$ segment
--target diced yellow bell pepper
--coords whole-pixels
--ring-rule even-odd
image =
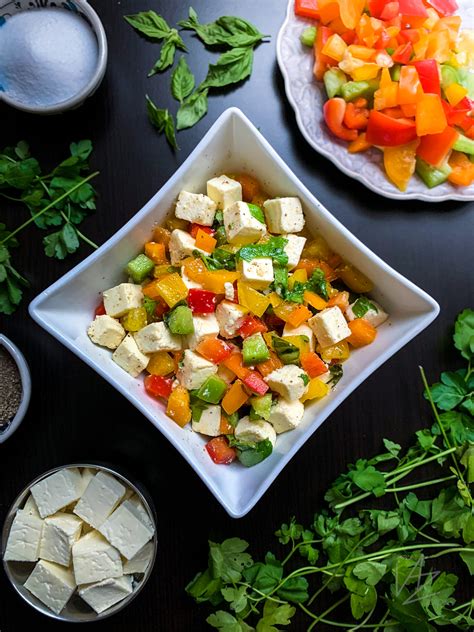
[[[243,384],[238,378],[232,385],[226,393],[221,403],[222,407],[227,414],[230,415],[237,411],[242,406],[246,403],[249,398],[249,396],[245,390]]]
[[[154,269],[153,276],[157,279],[169,274],[169,269],[170,265],[168,264],[163,264],[161,265],[156,265]]]
[[[453,83],[444,90],[446,97],[451,105],[454,106],[458,105],[464,98],[468,94],[468,90],[464,87],[457,83]]]
[[[378,111],[388,108],[396,107],[398,104],[398,85],[395,81],[392,84],[382,89],[377,90],[374,95],[374,109]]]
[[[300,400],[303,403],[309,400],[320,399],[324,397],[329,393],[330,389],[328,385],[318,378],[314,378],[309,382],[307,390]]]
[[[428,14],[428,16],[424,23],[423,22],[423,27],[429,31],[431,31],[440,18],[437,12],[432,8],[427,8],[426,10]]]
[[[271,292],[268,296],[269,301],[273,308],[277,307],[279,305],[283,302],[283,299],[275,292]]]
[[[335,360],[342,362],[348,359],[350,355],[350,348],[348,343],[344,340],[336,344],[322,348],[318,344],[317,351],[318,353],[323,360],[328,363]]]
[[[144,307],[140,307],[138,308],[134,308],[128,311],[120,320],[121,323],[125,330],[129,332],[137,332],[141,329],[147,325],[147,313]]]
[[[188,289],[182,280],[180,275],[177,273],[173,273],[158,280],[157,287],[160,296],[163,298],[170,308],[186,298],[188,294]]]
[[[363,13],[366,4],[366,0],[338,0],[341,19],[346,28],[351,30],[355,29]]]
[[[166,228],[170,231],[177,229],[183,230],[187,232],[189,227],[189,222],[173,216],[166,221]]]
[[[291,315],[295,309],[296,305],[295,303],[288,303],[284,302],[277,306],[274,310],[276,316],[285,322],[288,322],[291,317]]]
[[[426,52],[426,59],[434,59],[439,63],[446,63],[449,59],[451,54],[452,46],[449,30],[431,32],[428,36],[428,44]]]
[[[261,317],[264,313],[270,304],[268,297],[262,294],[245,283],[238,281],[238,291],[239,303],[245,307],[256,316]]]
[[[172,392],[168,400],[166,412],[167,416],[177,423],[179,426],[184,427],[191,419],[190,397],[188,392],[183,386],[177,386]]]
[[[225,294],[225,283],[230,283],[232,284],[240,278],[241,274],[237,271],[235,272],[222,270],[224,271],[208,271],[203,274],[201,281],[204,289],[211,291],[217,294]]]
[[[308,336],[302,335],[293,335],[291,336],[284,336],[284,340],[295,346],[300,350],[300,354],[308,353],[310,350],[310,342]]]
[[[351,44],[348,47],[348,52],[350,52],[352,56],[356,58],[367,62],[373,60],[377,52],[375,49],[369,48],[365,46]]]
[[[316,235],[313,239],[306,244],[303,250],[302,254],[302,258],[316,259],[326,261],[332,256],[333,252],[329,246],[326,240],[320,235]]]
[[[161,351],[155,353],[150,356],[150,359],[146,370],[151,374],[161,376],[165,376],[175,371],[175,363],[172,357],[166,352]]]
[[[166,249],[164,243],[150,242],[145,243],[145,253],[155,264],[159,264],[167,262],[166,253]]]
[[[362,66],[354,69],[352,73],[352,77],[354,81],[364,81],[374,79],[377,77],[380,71],[380,66],[375,63],[367,63]]]
[[[322,54],[327,56],[339,62],[344,58],[344,55],[347,49],[347,45],[340,35],[336,33],[329,37],[326,43],[322,49]]]
[[[404,145],[383,148],[384,158],[384,165],[387,176],[401,191],[406,191],[409,183],[415,171],[416,163],[416,151],[419,144],[419,139]]]
[[[320,311],[327,307],[327,302],[315,293],[308,291],[304,291],[304,301],[311,306]]]
[[[288,286],[291,291],[293,289],[296,282],[306,283],[308,281],[308,277],[306,269],[297,269],[293,274],[289,276],[288,282]]]

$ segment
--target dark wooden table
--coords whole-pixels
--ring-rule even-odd
[[[379,450],[383,436],[406,444],[415,430],[430,422],[428,410],[422,398],[417,366],[422,362],[429,376],[436,377],[440,369],[460,365],[449,341],[450,328],[458,312],[474,301],[474,204],[450,203],[431,205],[415,201],[401,203],[379,197],[338,171],[332,164],[309,148],[296,127],[292,110],[286,100],[275,53],[276,36],[286,11],[286,0],[242,0],[194,0],[193,5],[204,22],[225,14],[239,14],[255,22],[263,32],[272,34],[271,42],[258,47],[252,78],[236,89],[210,98],[209,114],[194,128],[179,135],[180,151],[174,154],[148,123],[143,95],[148,92],[159,105],[176,109],[169,93],[169,73],[149,80],[145,76],[157,57],[157,48],[139,38],[121,17],[126,14],[153,8],[174,24],[187,15],[187,2],[93,1],[104,23],[109,39],[109,67],[103,84],[95,96],[77,111],[50,118],[37,118],[0,106],[1,146],[26,138],[37,156],[50,163],[65,156],[69,142],[89,137],[94,142],[93,166],[102,172],[96,181],[100,196],[97,213],[83,224],[88,235],[99,244],[112,235],[166,182],[216,119],[228,106],[240,106],[299,177],[342,223],[392,266],[432,295],[441,304],[441,314],[434,324],[369,378],[330,418],[293,459],[254,510],[238,522],[229,517],[181,457],[143,416],[102,379],[32,321],[27,312],[28,301],[88,255],[87,247],[62,263],[43,256],[40,233],[35,227],[24,232],[14,260],[32,283],[21,308],[10,318],[1,317],[0,327],[25,353],[32,371],[33,393],[30,409],[20,429],[0,450],[0,524],[18,491],[37,475],[54,466],[78,461],[103,460],[126,467],[150,490],[157,508],[160,551],[153,575],[140,597],[124,612],[101,624],[101,630],[184,632],[209,629],[204,622],[208,610],[197,607],[184,593],[184,586],[206,563],[208,537],[217,541],[235,535],[249,539],[256,554],[274,547],[273,531],[293,515],[307,522],[322,501],[324,490],[348,462]],[[21,628],[57,630],[61,625],[34,612],[16,596],[0,572],[0,632],[15,632]],[[212,55],[187,33],[190,66],[200,80]],[[18,210],[1,205],[0,217],[13,227],[18,224]],[[292,629],[305,629],[297,620]]]

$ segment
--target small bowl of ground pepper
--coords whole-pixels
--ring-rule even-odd
[[[0,444],[7,440],[20,424],[24,417],[29,404],[31,392],[31,381],[30,372],[26,361],[20,350],[4,335],[0,333]]]

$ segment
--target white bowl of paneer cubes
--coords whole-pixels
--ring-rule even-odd
[[[2,535],[2,555],[5,571],[16,591],[37,610],[51,617],[64,621],[93,621],[110,616],[125,607],[144,586],[153,568],[157,545],[154,511],[145,493],[116,471],[102,465],[86,464],[75,464],[53,469],[34,480],[15,500],[6,518]]]
[[[341,225],[297,179],[239,109],[225,112],[176,174],[128,224],[82,264],[34,300],[29,310],[35,319],[112,383],[170,439],[232,516],[243,516],[257,501],[290,458],[345,397],[373,371],[432,321],[439,309],[435,301],[380,260]],[[71,322],[64,312],[72,303]]]

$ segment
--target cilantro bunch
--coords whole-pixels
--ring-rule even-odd
[[[22,140],[14,147],[7,147],[0,151],[0,197],[11,202],[21,204],[30,217],[14,230],[9,230],[4,222],[0,222],[0,313],[9,315],[13,313],[22,300],[23,290],[28,284],[26,280],[13,266],[11,251],[19,245],[17,235],[33,222],[42,231],[52,230],[42,239],[46,256],[61,259],[78,250],[81,240],[94,248],[98,247],[77,228],[96,207],[96,192],[89,182],[98,172],[86,175],[89,171],[88,159],[92,151],[92,143],[88,139],[70,145],[70,156],[44,175],[38,160],[31,156],[28,144]]]
[[[474,625],[474,597],[465,603],[457,603],[455,592],[459,575],[436,570],[436,559],[446,555],[459,559],[470,574],[474,576],[474,501],[472,493],[474,478],[474,411],[472,406],[474,385],[474,310],[467,309],[460,314],[455,324],[454,343],[468,365],[453,373],[442,373],[441,382],[429,387],[422,368],[421,372],[427,398],[433,412],[434,424],[417,432],[415,442],[405,450],[397,443],[384,438],[384,451],[369,459],[359,459],[337,478],[325,494],[326,507],[315,514],[311,524],[304,526],[293,518],[275,532],[279,545],[279,556],[270,551],[261,562],[253,559],[248,550],[250,544],[238,538],[230,538],[221,543],[209,542],[209,565],[186,586],[187,593],[199,603],[208,602],[216,611],[207,618],[209,626],[224,632],[275,632],[291,625],[297,612],[306,622],[308,632],[323,623],[331,629],[369,629],[387,632],[433,632],[439,628],[472,630]],[[322,594],[331,593],[330,607],[319,606]]]
[[[182,130],[192,127],[207,113],[209,90],[224,88],[243,81],[251,75],[253,67],[254,49],[266,37],[253,24],[242,18],[234,16],[223,16],[208,24],[201,24],[195,10],[191,6],[188,18],[177,23],[184,30],[193,31],[205,46],[218,49],[221,53],[215,64],[210,64],[205,78],[198,86],[184,56],[180,58],[171,75],[171,94],[180,105],[176,115],[176,126],[170,110],[157,107],[146,94],[147,109],[149,120],[159,133],[164,132],[169,143],[174,149],[178,149],[175,130]],[[148,76],[162,72],[173,66],[177,49],[187,52],[185,44],[177,30],[170,27],[162,16],[151,10],[123,17],[139,33],[150,41],[161,44],[160,56]]]

